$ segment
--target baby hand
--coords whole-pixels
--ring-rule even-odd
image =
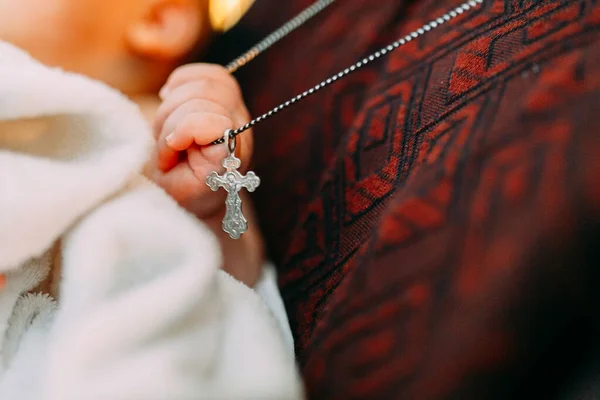
[[[220,242],[224,258],[224,269],[239,280],[253,287],[260,275],[264,257],[262,237],[256,223],[252,207],[246,192],[239,193],[244,199],[244,212],[250,227],[240,240],[231,240],[221,227],[221,222],[225,213],[225,189],[214,192],[204,182],[211,171],[223,172],[221,161],[228,155],[227,144],[210,145],[213,141],[222,137],[227,129],[237,128],[248,122],[250,117],[243,101],[240,88],[234,78],[222,67],[203,64],[192,64],[178,69],[171,75],[160,94],[164,102],[160,107],[155,118],[154,129],[157,140],[157,149],[151,174],[155,182],[162,187],[184,207],[199,217],[213,230]],[[240,172],[244,174],[252,155],[253,145],[252,132],[247,131],[237,137],[236,156],[242,160],[242,168]]]
[[[170,77],[160,93],[163,102],[156,115],[153,127],[157,141],[156,163],[152,178],[184,207],[201,218],[207,218],[220,212],[224,208],[225,190],[212,192],[204,181],[211,171],[221,172],[223,168],[221,162],[227,155],[227,144],[209,145],[215,140],[221,138],[226,130],[236,128],[248,122],[250,118],[242,97],[241,91],[235,79],[223,67],[207,64],[192,64],[177,69]],[[242,160],[241,173],[245,172],[252,154],[253,141],[251,132],[245,132],[237,137],[237,147],[236,156]]]

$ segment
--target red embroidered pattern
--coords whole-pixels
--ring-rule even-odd
[[[298,355],[311,399],[547,398],[573,387],[581,372],[589,371],[585,359],[600,343],[599,239],[600,189],[600,6],[597,0],[488,0],[481,7],[430,33],[255,128],[257,153],[256,170],[264,181],[255,199],[272,255],[280,268],[283,294],[297,340]],[[242,71],[241,78],[250,109],[255,116],[454,7],[463,1],[341,0]],[[245,22],[264,33],[312,2],[260,0]]]

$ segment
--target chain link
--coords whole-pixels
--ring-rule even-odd
[[[300,94],[274,108],[239,128],[229,131],[230,137],[234,137],[278,113],[288,107],[309,96],[349,74],[395,50],[409,42],[446,23],[475,7],[481,5],[484,0],[470,0],[424,25],[420,28],[401,38],[387,46],[366,57],[349,67],[332,76]],[[336,0],[323,0],[318,1],[282,27],[269,36],[262,42],[227,66],[227,68],[235,71],[253,59],[259,54],[322,10]],[[220,138],[211,144],[219,144],[224,142],[224,138]]]
[[[286,23],[278,29],[270,34],[265,38],[245,53],[234,60],[227,65],[226,68],[232,74],[255,58],[274,44],[286,36],[322,11],[336,1],[334,0],[318,0],[291,20]]]

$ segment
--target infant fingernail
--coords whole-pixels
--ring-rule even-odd
[[[174,133],[170,133],[172,134],[167,135],[165,139],[168,145],[171,147],[174,141],[175,137]]]

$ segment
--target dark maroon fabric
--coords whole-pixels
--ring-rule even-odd
[[[485,0],[484,5],[462,16],[256,127],[256,170],[264,182],[256,194],[256,204],[271,253],[280,269],[281,288],[297,341],[298,357],[311,399],[447,399],[550,398],[586,390],[586,373],[593,383],[600,338],[600,123],[600,6],[598,0]],[[457,0],[338,0],[331,8],[252,63],[240,76],[251,112],[256,116],[461,3]],[[259,0],[241,28],[265,33],[313,1],[309,0]]]

